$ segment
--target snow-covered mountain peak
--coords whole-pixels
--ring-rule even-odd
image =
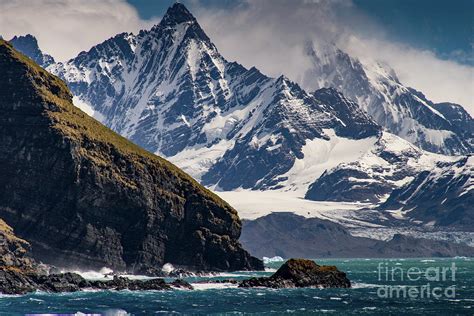
[[[183,4],[179,3],[175,3],[170,7],[168,9],[164,16],[159,24],[162,27],[173,27],[179,24],[189,22],[196,22],[195,18]]]
[[[372,60],[354,58],[334,45],[317,43],[309,43],[306,51],[312,62],[311,68],[307,70],[304,76],[303,85],[306,89],[314,90],[326,87],[332,87],[341,91],[345,96],[358,104],[380,125],[388,131],[405,139],[428,151],[452,155],[467,154],[474,150],[469,140],[473,138],[472,133],[468,136],[459,126],[455,126],[441,114],[425,96],[413,89],[402,84],[393,69],[384,63]]]

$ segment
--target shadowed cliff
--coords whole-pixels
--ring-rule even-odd
[[[213,270],[262,269],[262,262],[248,254],[238,242],[241,226],[237,213],[226,203],[169,162],[145,151],[102,125],[72,105],[72,97],[64,82],[44,70],[0,39],[0,112],[0,216],[13,226],[17,234],[31,243],[35,258],[57,265],[95,268],[105,266],[135,272],[152,272],[167,262],[192,269]]]

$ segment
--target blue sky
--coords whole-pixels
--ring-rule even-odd
[[[424,49],[432,51],[440,58],[453,60],[459,63],[470,65],[474,65],[473,49],[474,37],[474,0],[458,0],[454,1],[444,0],[353,0],[354,5],[361,11],[378,23],[389,38],[409,45],[419,49]],[[144,19],[148,19],[158,16],[162,16],[168,7],[176,1],[173,0],[126,0],[137,9],[140,16]],[[240,0],[200,0],[199,5],[205,8],[230,8],[239,4]],[[185,1],[183,3],[191,5],[197,1]]]
[[[440,57],[446,59],[450,58],[462,63],[474,64],[473,56],[474,30],[474,0],[458,0],[454,1],[444,0],[387,0],[383,1],[377,0],[354,0],[356,5],[383,26],[390,36],[399,41],[407,43],[417,48],[433,50]]]

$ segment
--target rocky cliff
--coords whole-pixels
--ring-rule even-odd
[[[72,96],[64,83],[56,77],[43,70],[4,41],[0,41],[0,111],[0,216],[15,228],[18,235],[32,243],[34,256],[42,261],[60,266],[76,266],[92,268],[105,266],[135,272],[150,272],[166,263],[193,269],[212,270],[262,269],[264,264],[248,254],[238,242],[241,226],[237,213],[225,202],[200,185],[189,176],[167,161],[143,150],[100,124],[72,105]]]
[[[28,242],[22,239],[17,237],[14,233],[12,228],[1,219],[0,220],[0,269],[10,268],[21,270],[35,270],[36,263],[27,255],[29,250],[30,250],[30,246]]]

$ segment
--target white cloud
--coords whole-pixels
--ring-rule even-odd
[[[59,60],[65,60],[76,56],[80,51],[89,49],[93,46],[121,32],[137,31],[142,28],[151,27],[152,21],[144,21],[140,19],[136,10],[123,0],[36,0],[32,1],[26,0],[0,0],[0,34],[7,40],[16,35],[23,35],[29,33],[37,37],[42,50],[52,55]]]
[[[422,92],[430,99],[435,102],[440,102],[449,101],[463,105],[473,117],[474,115],[474,67],[459,64],[453,61],[446,60],[442,60],[436,57],[434,53],[426,50],[418,50],[402,44],[378,40],[362,40],[356,37],[353,37],[346,42],[346,50],[360,57],[372,58],[376,57],[387,62],[391,67],[395,69],[399,78],[403,83],[416,89]]]
[[[338,38],[337,25],[330,22],[335,16],[331,6],[336,2],[325,0],[314,1],[302,0],[294,1],[280,0],[256,1],[248,0],[232,10],[197,10],[198,20],[220,51],[227,59],[234,60],[248,67],[255,66],[268,75],[277,76],[284,74],[296,81],[306,69],[310,66],[310,62],[303,53],[303,46],[306,40],[312,39],[317,34],[318,38],[328,41],[334,41]],[[347,6],[343,3],[337,6]]]
[[[427,97],[436,102],[448,101],[461,104],[474,116],[473,67],[462,65],[452,61],[438,59],[433,52],[420,50],[389,40],[384,31],[383,25],[379,25],[359,10],[349,1],[321,0],[247,0],[244,4],[231,10],[197,10],[198,19],[223,55],[229,59],[238,61],[248,67],[255,66],[267,74],[277,76],[283,73],[299,83],[309,63],[303,51],[303,46],[306,40],[332,42],[341,48],[358,57],[376,59],[384,61],[394,68],[403,83],[423,92]]]

